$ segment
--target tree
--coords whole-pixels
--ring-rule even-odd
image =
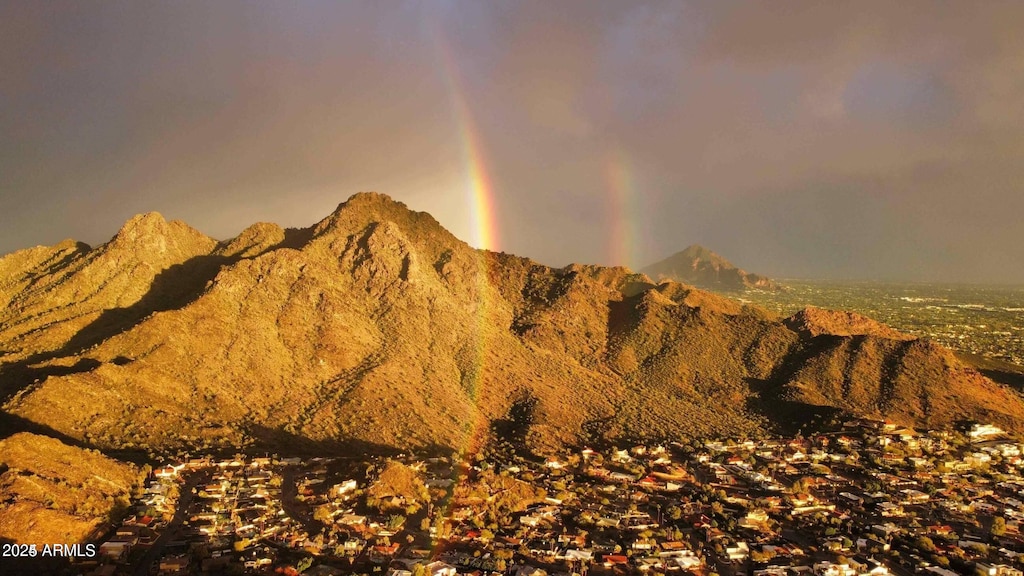
[[[1002,536],[1006,533],[1006,526],[1005,517],[998,516],[993,518],[993,521],[990,530],[990,534],[995,537]]]
[[[667,511],[668,515],[671,520],[676,521],[680,519],[682,515],[681,509],[677,506],[673,505],[668,508]]]
[[[917,539],[916,544],[917,548],[925,552],[934,552],[936,548],[932,539],[926,536],[922,536]]]
[[[387,525],[390,530],[394,531],[399,529],[406,522],[406,517],[399,515],[393,515],[389,516]]]
[[[330,525],[333,524],[333,517],[329,505],[321,505],[316,508],[314,512],[314,519],[326,525]]]

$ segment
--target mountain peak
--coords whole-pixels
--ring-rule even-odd
[[[407,213],[414,213],[403,203],[395,200],[385,194],[374,192],[360,192],[353,195],[343,202],[339,204],[333,212],[315,226],[315,234],[319,235],[330,229],[343,226],[355,219],[377,222],[401,217]]]
[[[384,216],[394,214],[413,212],[407,205],[390,197],[389,195],[372,191],[356,193],[340,204],[325,221],[329,221],[347,213],[357,212],[364,213],[371,213]]]
[[[286,231],[277,224],[264,222],[257,222],[247,227],[236,237],[221,243],[217,250],[218,253],[227,256],[252,257],[281,244],[286,238]]]
[[[153,211],[138,214],[128,219],[122,226],[115,237],[134,238],[143,235],[163,230],[167,224],[166,219],[159,212]]]
[[[129,255],[136,260],[164,266],[182,262],[193,257],[210,253],[217,245],[216,241],[180,220],[166,220],[159,212],[149,212],[130,217],[111,240],[99,248],[99,252],[111,255]]]
[[[386,194],[374,191],[363,191],[354,194],[345,201],[339,207],[346,205],[375,204],[388,204],[399,205],[404,208],[407,208],[405,204],[395,200]]]
[[[405,204],[385,194],[373,192],[359,192],[339,205],[333,213],[313,227],[314,237],[347,237],[353,234],[363,234],[373,225],[389,222],[395,226],[395,231],[400,231],[408,241],[427,250],[431,258],[435,259],[452,244],[465,245],[442,226],[429,213],[414,211]]]
[[[712,290],[736,291],[754,288],[759,289],[775,290],[781,288],[778,284],[766,277],[756,274],[749,273],[737,267],[715,252],[698,244],[693,244],[682,250],[639,271],[657,280],[673,280]]]
[[[717,253],[699,244],[691,244],[682,251],[677,254],[695,258],[722,258]]]

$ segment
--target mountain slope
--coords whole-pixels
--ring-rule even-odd
[[[217,262],[198,257],[209,255],[217,242],[178,221],[167,222],[158,213],[148,213],[131,218],[109,242],[92,250],[84,244],[65,241],[51,248],[39,247],[0,257],[0,300],[5,304],[0,314],[0,342],[4,342],[5,359],[55,351],[62,347],[84,348],[119,330],[122,326],[154,310],[177,308],[197,292],[208,277],[216,273]],[[83,332],[88,325],[93,330]]]
[[[66,445],[55,439],[28,433],[19,433],[0,441],[0,540],[27,543],[81,542],[109,530],[109,516],[127,507],[132,486],[145,479],[145,474],[132,465],[119,462],[92,451]]]
[[[643,268],[641,272],[659,281],[670,280],[690,284],[705,289],[715,290],[736,291],[754,288],[768,290],[779,290],[781,286],[767,277],[747,272],[735,266],[727,260],[714,252],[700,245],[691,245],[684,250],[655,263]]]
[[[126,281],[116,290],[96,289],[79,270],[106,256],[110,244],[89,251],[66,245],[0,260],[10,301],[36,302],[26,275],[38,274],[38,283],[65,278],[64,301],[44,301],[50,325],[77,322],[87,334],[93,325],[59,315],[60,310],[92,310],[90,318],[110,312],[101,306],[135,306],[132,316],[85,348],[67,347],[65,336],[50,336],[46,328],[0,330],[0,379],[10,397],[3,409],[16,418],[75,441],[102,448],[175,448],[248,444],[291,449],[328,449],[346,444],[364,448],[463,448],[486,440],[493,429],[511,429],[536,448],[618,438],[756,434],[787,423],[793,414],[826,408],[891,418],[903,424],[942,426],[973,417],[1020,430],[1024,406],[1018,393],[990,382],[933,343],[913,339],[859,317],[810,311],[784,321],[763,310],[674,282],[654,283],[625,269],[575,265],[557,270],[511,255],[474,250],[441,227],[429,214],[415,212],[381,194],[358,194],[309,230],[289,231],[262,224],[220,244],[175,226],[136,236],[127,261],[157,262],[144,270],[187,268],[181,284],[162,285],[153,272],[145,294]],[[145,260],[154,245],[188,248],[157,251],[167,258]],[[30,322],[12,311],[10,324]]]

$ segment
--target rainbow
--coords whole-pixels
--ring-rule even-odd
[[[489,176],[484,158],[484,151],[475,122],[465,96],[466,92],[458,70],[457,62],[444,38],[438,31],[438,27],[434,26],[434,41],[444,81],[451,99],[454,117],[461,144],[467,200],[471,210],[473,236],[471,244],[480,249],[495,251],[499,249],[499,235],[496,215],[494,187]]]
[[[494,188],[488,173],[484,152],[478,130],[466,98],[466,91],[458,70],[457,62],[437,23],[428,22],[444,83],[451,101],[453,116],[461,147],[462,161],[462,177],[465,183],[466,197],[472,219],[470,244],[476,248],[476,276],[477,310],[469,320],[475,343],[474,355],[467,384],[467,393],[474,406],[475,415],[464,433],[459,452],[464,461],[453,464],[454,479],[459,478],[459,465],[467,465],[472,452],[488,432],[489,422],[479,405],[485,386],[487,355],[489,348],[487,327],[493,289],[489,283],[491,252],[499,249],[499,239]],[[438,518],[447,518],[450,513],[451,499],[439,512]]]
[[[479,406],[480,395],[483,391],[487,345],[486,337],[490,305],[489,258],[487,251],[495,251],[498,246],[498,228],[495,215],[494,189],[487,171],[482,144],[466,96],[466,91],[460,75],[457,61],[440,31],[440,27],[435,25],[433,29],[433,36],[444,81],[451,99],[454,118],[462,150],[467,202],[471,209],[473,244],[479,249],[476,253],[476,277],[478,304],[472,328],[475,332],[476,345],[475,356],[467,386],[470,399],[478,409],[461,451],[466,454],[487,429],[488,423]]]
[[[607,203],[606,210],[608,237],[607,256],[607,264],[615,266],[631,266],[635,264],[638,256],[636,243],[639,235],[636,225],[637,217],[637,208],[635,204],[637,197],[637,189],[634,174],[624,153],[616,148],[607,153],[604,175],[607,192]]]
[[[494,187],[489,176],[484,156],[484,148],[466,96],[467,92],[461,78],[457,61],[443,35],[439,26],[435,24],[431,29],[440,70],[451,101],[453,116],[461,145],[463,172],[467,200],[472,220],[471,243],[476,249],[476,282],[478,305],[472,322],[476,343],[475,356],[467,384],[469,398],[477,408],[475,417],[466,433],[461,452],[467,455],[488,430],[489,421],[478,407],[485,382],[486,358],[489,347],[487,340],[488,313],[492,308],[492,288],[489,281],[491,256],[488,251],[499,250],[499,238]]]

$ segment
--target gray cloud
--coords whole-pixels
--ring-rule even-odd
[[[1015,26],[1024,14],[1021,3],[860,2],[856,3],[557,2],[486,3],[439,2],[253,3],[6,3],[0,11],[0,253],[71,236],[93,243],[106,240],[129,215],[154,208],[218,237],[229,237],[254,220],[309,225],[354,191],[376,189],[432,213],[461,238],[471,238],[471,216],[465,202],[463,143],[439,43],[450,51],[494,184],[503,249],[556,265],[576,261],[638,266],[698,241],[753,270],[780,275],[1024,282],[1024,244],[1018,240],[1024,137],[1024,43]],[[611,214],[609,159],[631,175],[630,209]],[[609,226],[633,231],[630,252],[608,248]],[[613,262],[610,255],[628,253],[637,261]]]

